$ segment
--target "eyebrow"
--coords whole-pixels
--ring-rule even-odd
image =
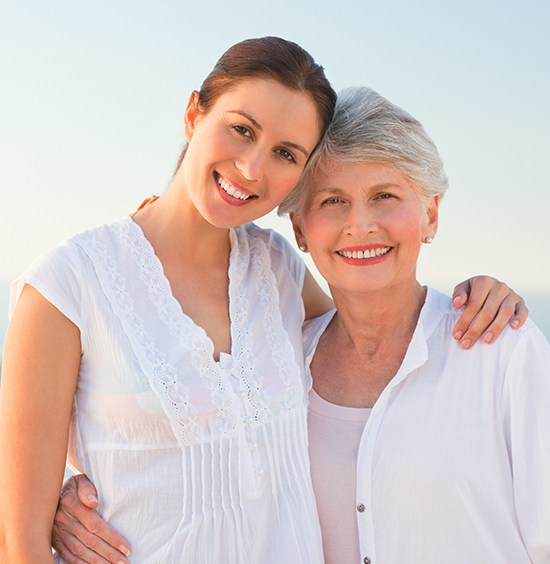
[[[249,114],[242,110],[229,110],[229,113],[235,113],[240,115],[244,117],[250,121],[258,130],[262,131],[263,129],[261,125]],[[305,155],[306,159],[309,158],[310,154],[304,147],[300,145],[290,141],[283,141],[282,144],[297,150],[301,152]]]
[[[321,187],[316,190],[316,194],[346,195],[348,193],[344,190],[336,186],[329,186],[325,187]],[[392,182],[388,182],[386,183],[382,183],[371,186],[367,189],[382,190],[390,188],[397,188],[401,187],[397,184]],[[363,186],[363,191],[365,188]]]

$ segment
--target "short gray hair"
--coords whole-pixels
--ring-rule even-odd
[[[409,179],[418,191],[420,197],[426,202],[436,195],[443,195],[448,187],[448,181],[443,167],[443,163],[435,145],[419,122],[402,109],[383,97],[371,88],[363,87],[351,87],[339,93],[333,120],[326,134],[308,163],[298,184],[279,206],[278,214],[300,212],[308,202],[309,189],[315,181],[315,176],[319,171],[328,172],[332,166],[348,163],[374,162],[389,165]]]

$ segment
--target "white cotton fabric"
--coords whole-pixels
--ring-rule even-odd
[[[356,472],[356,497],[350,511],[354,512],[358,530],[360,559],[370,558],[371,564],[493,564],[550,563],[550,347],[542,334],[530,320],[518,331],[507,329],[493,345],[478,343],[469,351],[462,350],[452,337],[452,329],[459,315],[453,308],[449,297],[430,288],[416,329],[400,369],[384,390],[373,407],[359,445]],[[311,360],[319,339],[334,313],[330,312],[321,318],[306,323],[304,333],[307,364]],[[331,542],[332,530],[323,529],[323,542]],[[324,495],[314,480],[316,495]],[[361,503],[366,508],[362,513],[356,509]],[[312,460],[312,475],[317,475]]]
[[[86,473],[99,489],[101,515],[130,540],[133,548],[132,561],[139,563],[322,563],[321,539],[309,471],[306,428],[307,398],[304,387],[301,327],[304,316],[301,294],[305,267],[283,237],[250,224],[230,230],[231,247],[229,285],[232,351],[213,361],[214,346],[205,332],[186,316],[172,294],[161,265],[140,228],[128,217],[74,236],[36,261],[12,287],[12,308],[25,283],[31,284],[81,329],[82,357],[71,427],[69,462],[76,471]]]

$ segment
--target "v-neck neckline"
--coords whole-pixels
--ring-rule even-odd
[[[235,316],[232,310],[232,302],[231,297],[232,293],[236,256],[235,232],[233,228],[229,229],[229,235],[230,249],[228,271],[228,306],[230,341],[230,352],[219,351],[219,360],[214,359],[215,346],[211,338],[203,327],[195,322],[184,310],[181,304],[174,294],[169,280],[165,273],[163,265],[156,253],[154,248],[139,225],[131,216],[124,219],[132,225],[132,230],[137,238],[142,242],[151,260],[161,286],[168,297],[170,308],[176,320],[184,324],[196,334],[200,335],[201,340],[208,351],[211,361],[215,366],[219,367],[227,363],[233,356],[233,349],[235,341]]]

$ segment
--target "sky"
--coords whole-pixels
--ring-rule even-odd
[[[235,42],[250,37],[277,35],[300,43],[322,64],[336,91],[350,85],[368,85],[407,110],[424,124],[443,156],[451,186],[441,205],[439,232],[433,245],[423,248],[418,279],[446,291],[470,275],[485,273],[501,278],[531,301],[533,317],[540,322],[543,308],[550,320],[550,222],[547,216],[550,209],[550,33],[550,3],[546,0],[435,0],[266,2],[262,0],[192,2],[128,0],[0,1],[0,283],[0,306],[6,303],[6,284],[23,270],[35,256],[77,231],[127,214],[147,195],[164,192],[183,144],[183,112],[190,93],[199,86],[221,53]],[[291,238],[287,220],[270,215],[260,224],[278,229]]]

